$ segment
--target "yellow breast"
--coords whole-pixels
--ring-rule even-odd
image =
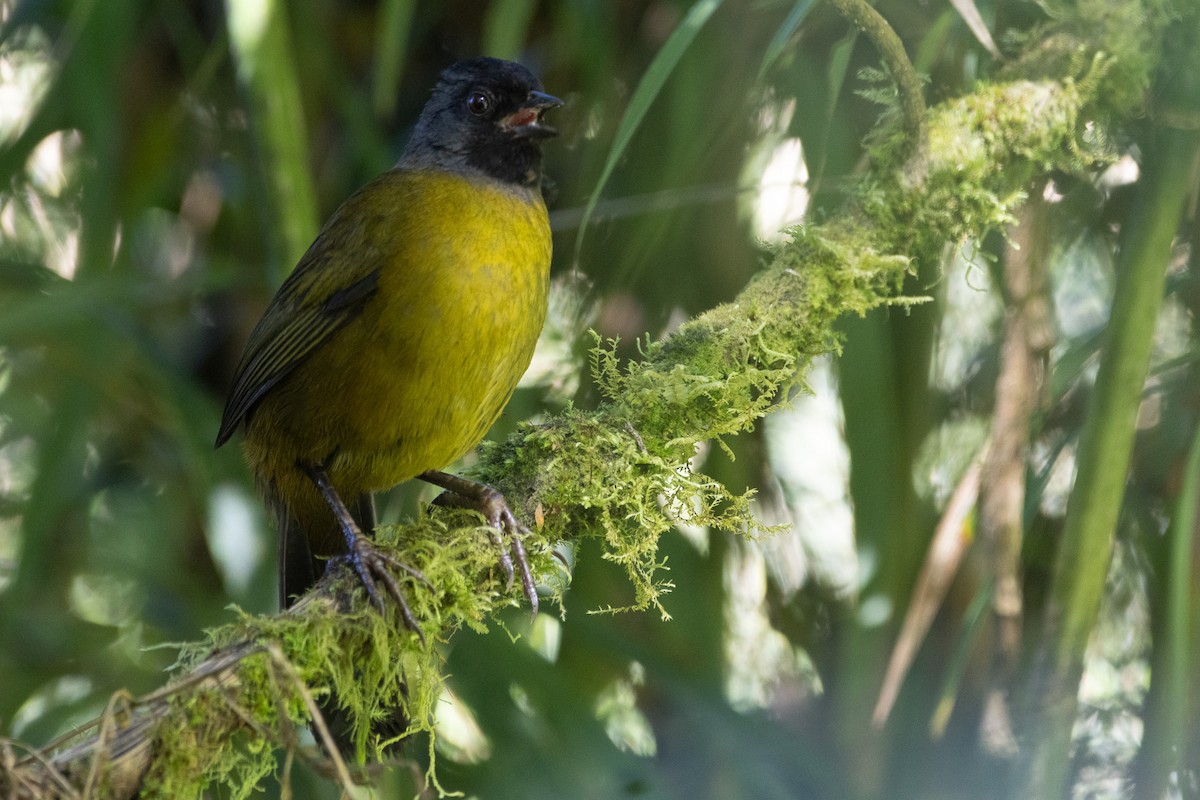
[[[319,284],[330,296],[374,264],[379,268],[378,286],[362,312],[318,348],[260,403],[247,427],[247,454],[277,482],[294,480],[285,474],[298,458],[324,464],[342,496],[387,488],[427,470],[444,467],[475,445],[495,421],[529,363],[546,314],[551,243],[546,210],[539,193],[454,174],[394,171],[366,187],[343,205],[330,228],[338,251]]]

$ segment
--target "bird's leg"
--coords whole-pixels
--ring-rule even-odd
[[[532,608],[532,612],[535,616],[539,606],[535,583],[531,574],[522,540],[529,530],[517,520],[499,491],[488,485],[439,471],[427,471],[416,477],[443,489],[448,492],[437,499],[440,504],[474,509],[483,514],[492,530],[492,539],[499,552],[499,563],[507,582],[507,588],[511,588],[514,575],[514,562],[519,573],[523,591]],[[509,543],[506,547],[502,534],[507,531]]]
[[[424,637],[413,615],[402,590],[389,568],[398,569],[428,584],[421,572],[383,553],[359,528],[342,499],[332,485],[324,468],[316,464],[300,462],[299,466],[313,482],[331,509],[345,538],[348,552],[346,557],[364,586],[372,602],[380,612],[384,611],[383,601],[376,584],[377,580],[382,583],[386,592],[398,606],[406,626],[417,634],[423,643]]]

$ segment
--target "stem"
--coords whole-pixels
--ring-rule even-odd
[[[864,0],[829,0],[845,18],[869,36],[879,51],[885,64],[896,80],[905,127],[910,139],[911,154],[921,153],[925,148],[925,106],[919,77],[907,55],[901,40],[885,19]]]
[[[1192,175],[1200,139],[1198,131],[1160,128],[1158,146],[1151,148],[1132,214],[1123,227],[1113,308],[1080,443],[1078,476],[1068,509],[1051,598],[1046,610],[1043,650],[1031,697],[1040,732],[1033,747],[1025,797],[1061,798],[1067,781],[1071,731],[1076,715],[1076,699],[1087,643],[1097,619],[1109,565],[1135,431],[1136,418],[1147,373],[1155,324],[1163,295],[1167,264],[1180,214],[1193,187]]]
[[[239,77],[250,98],[246,105],[255,117],[253,131],[262,153],[272,212],[271,226],[277,247],[278,283],[309,246],[318,229],[315,193],[308,163],[306,130],[285,5],[274,0],[265,0],[261,3],[243,3],[227,0],[227,19],[231,45],[236,57]]]
[[[1165,618],[1161,627],[1161,641],[1156,640],[1151,671],[1151,690],[1146,702],[1144,734],[1134,783],[1137,800],[1156,800],[1169,795],[1172,774],[1187,775],[1187,760],[1192,737],[1189,730],[1188,719],[1193,701],[1189,696],[1189,682],[1194,673],[1193,637],[1196,569],[1194,539],[1200,531],[1200,433],[1199,429],[1192,441],[1183,477],[1183,487],[1176,502],[1168,533],[1167,551],[1164,565],[1163,614]]]
[[[980,725],[982,744],[993,755],[1013,755],[1016,751],[1016,737],[1011,727],[1010,699],[1020,657],[1023,605],[1020,563],[1023,542],[1026,476],[1033,416],[1044,393],[1041,376],[1053,336],[1046,293],[1046,258],[1050,240],[1045,222],[1048,209],[1041,195],[1042,183],[1035,184],[1015,226],[1010,231],[1010,245],[1004,254],[1003,291],[1006,308],[990,446],[983,466],[978,519],[980,537],[987,546],[994,585],[992,608],[995,624],[992,665],[988,680],[986,709]]]

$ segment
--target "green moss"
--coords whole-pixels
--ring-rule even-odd
[[[722,305],[684,324],[664,342],[644,345],[644,358],[621,368],[610,346],[598,342],[592,353],[593,377],[607,401],[598,411],[586,414],[573,409],[537,425],[526,425],[505,443],[485,447],[476,475],[498,486],[512,498],[524,498],[527,519],[539,508],[544,540],[601,538],[605,558],[624,567],[634,589],[630,608],[654,608],[667,617],[660,597],[668,588],[658,556],[658,537],[680,522],[733,531],[763,530],[750,511],[750,494],[733,494],[691,464],[698,443],[746,431],[783,401],[800,380],[812,357],[838,348],[833,322],[844,313],[862,313],[881,304],[895,302],[895,291],[909,263],[907,258],[862,249],[854,240],[854,229],[842,229],[833,238],[816,228],[796,228],[791,244],[774,251],[774,265],[756,278],[733,303]]]
[[[293,746],[312,716],[304,691],[316,702],[335,696],[353,724],[349,735],[359,762],[380,760],[389,742],[372,731],[372,724],[401,708],[411,723],[407,735],[432,731],[435,705],[441,691],[442,668],[435,637],[446,638],[462,624],[480,628],[509,599],[497,575],[495,552],[477,515],[448,509],[442,515],[380,531],[379,540],[425,574],[437,591],[408,585],[409,604],[424,623],[427,643],[405,628],[394,608],[382,616],[365,603],[357,579],[342,569],[324,579],[320,592],[275,618],[243,616],[238,622],[212,631],[207,642],[187,647],[178,666],[186,676],[205,671],[224,653],[237,654],[236,669],[187,686],[175,695],[161,726],[154,769],[145,782],[148,796],[193,797],[209,784],[223,784],[237,797],[277,769],[275,747]],[[549,569],[546,556],[534,559],[535,567]]]
[[[1068,5],[1061,3],[1042,3],[1051,15],[1045,24],[1026,33],[1012,44],[1021,46],[1021,53],[1005,68],[1004,77],[1060,81],[1064,78],[1078,77],[1090,71],[1098,58],[1106,67],[1103,86],[1091,94],[1088,114],[1101,122],[1112,118],[1126,118],[1142,110],[1154,65],[1160,62],[1163,30],[1187,4],[1176,0],[1078,0]]]
[[[868,233],[880,249],[905,253],[915,259],[937,260],[947,242],[957,242],[969,236],[978,237],[1012,223],[1014,209],[1022,203],[1032,178],[1056,169],[1077,173],[1088,170],[1111,157],[1098,141],[1085,135],[1083,110],[1099,88],[1102,65],[1082,83],[1021,81],[981,86],[972,94],[940,105],[929,113],[927,151],[915,159],[903,158],[895,134],[883,138],[871,151],[873,170],[860,184],[857,194],[860,210],[871,222]]]

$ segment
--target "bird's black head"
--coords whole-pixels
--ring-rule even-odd
[[[541,119],[543,111],[563,104],[560,100],[543,92],[540,81],[526,68],[518,64],[493,58],[481,57],[459,62],[444,70],[420,116],[401,163],[483,173],[506,183],[537,188],[541,178],[541,141],[557,133]]]

